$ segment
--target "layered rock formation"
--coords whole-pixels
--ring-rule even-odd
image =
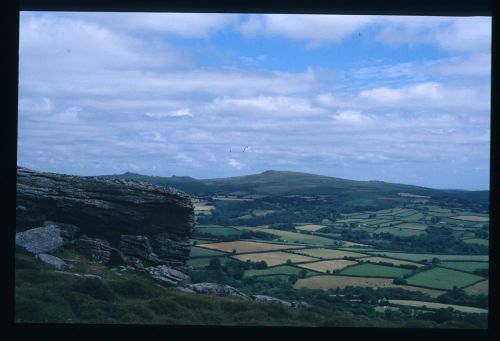
[[[53,244],[58,247],[69,243],[92,259],[105,263],[123,263],[139,267],[165,265],[183,268],[189,258],[190,246],[189,242],[194,226],[194,217],[193,206],[189,197],[181,191],[129,180],[121,180],[97,177],[86,177],[37,172],[18,166],[17,177],[17,217],[16,226],[20,242],[24,241],[34,253],[46,252],[47,244]],[[46,244],[37,245],[36,241],[44,240]]]

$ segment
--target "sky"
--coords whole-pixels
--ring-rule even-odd
[[[80,175],[120,174],[128,171],[147,175],[170,176],[190,176],[201,179],[256,174],[270,169],[298,171],[356,180],[378,180],[436,188],[480,190],[489,189],[491,36],[491,17],[440,17],[260,14],[20,12],[18,165],[41,171]]]

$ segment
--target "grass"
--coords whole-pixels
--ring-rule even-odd
[[[455,287],[460,288],[470,285],[484,278],[476,275],[450,269],[438,267],[426,271],[420,272],[406,279],[409,285],[423,286],[433,288],[446,290],[450,290]]]
[[[373,264],[365,263],[346,268],[339,273],[345,275],[355,276],[378,277],[386,277],[397,278],[410,273],[415,270],[406,269],[395,267]]]
[[[457,216],[453,216],[449,218],[460,220],[470,221],[477,222],[487,222],[489,221],[489,217],[473,215],[461,215]]]
[[[244,278],[252,277],[257,276],[282,275],[288,275],[286,276],[294,275],[298,275],[303,269],[298,268],[294,266],[282,265],[284,266],[277,266],[265,269],[256,269],[246,270],[244,274]],[[313,271],[306,271],[306,276],[313,274],[317,274]]]
[[[396,266],[403,265],[413,265],[419,267],[424,266],[421,264],[407,261],[397,260],[389,258],[373,256],[373,257],[362,258],[360,261],[364,262],[379,263],[383,262],[384,263],[390,263]]]
[[[246,227],[241,229],[266,232],[279,236],[280,239],[286,242],[292,242],[313,245],[325,246],[330,245],[335,245],[338,243],[346,244],[340,240],[336,240],[319,236],[302,233],[272,229],[252,228]]]
[[[394,226],[397,228],[401,228],[416,229],[423,230],[427,228],[427,225],[418,223],[404,223]]]
[[[418,236],[419,235],[425,234],[426,232],[422,230],[404,228],[390,227],[382,227],[375,230],[374,233],[389,233],[395,236],[402,237]]]
[[[367,253],[379,255],[384,256],[391,258],[400,259],[419,262],[425,260],[430,261],[434,258],[438,258],[442,261],[480,261],[487,262],[490,256],[486,255],[448,255],[432,254],[412,253],[396,252],[374,251],[368,251]]]
[[[322,259],[341,259],[345,257],[365,257],[368,255],[360,253],[335,249],[317,248],[310,248],[308,249],[302,249],[289,251],[291,252],[304,255]]]
[[[478,269],[488,269],[488,263],[486,262],[441,262],[438,266],[454,269],[468,272],[472,272]]]

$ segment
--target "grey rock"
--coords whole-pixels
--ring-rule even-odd
[[[259,302],[270,302],[280,304],[288,307],[292,307],[293,306],[290,302],[276,298],[270,296],[262,295],[252,295],[250,296],[254,301]]]
[[[69,268],[68,264],[61,259],[57,257],[47,254],[38,254],[37,253],[36,258],[43,262],[52,266],[59,270],[65,270]]]
[[[97,275],[92,274],[76,273],[72,272],[55,270],[54,273],[56,273],[68,275],[76,277],[85,278],[91,278],[102,279],[102,277]]]
[[[63,239],[71,240],[83,235],[93,238],[109,241],[112,248],[121,252],[117,254],[123,263],[131,262],[135,265],[138,258],[145,266],[161,264],[178,267],[185,266],[189,258],[190,240],[194,227],[194,207],[188,195],[174,189],[131,180],[118,179],[110,177],[76,176],[37,172],[18,166],[17,176],[16,230],[21,231],[40,226],[45,223],[71,225],[77,228],[61,228]]]
[[[61,236],[66,244],[70,244],[74,241],[77,236],[79,229],[77,226],[70,224],[66,224],[57,222],[49,221],[45,221],[44,223],[44,227],[55,227],[59,229],[60,231]]]
[[[55,251],[59,249],[64,246],[64,241],[60,233],[60,229],[52,226],[47,227],[39,227],[22,232],[16,233],[16,245],[22,249],[31,253],[35,254],[46,253],[50,253]]]
[[[228,285],[221,284],[217,283],[211,283],[205,282],[203,283],[197,283],[188,285],[183,287],[193,291],[200,294],[206,294],[218,296],[225,296],[236,297],[245,300],[251,300],[251,298],[245,294],[235,288]]]
[[[104,263],[108,263],[111,255],[112,249],[109,242],[106,240],[95,238],[91,238],[85,235],[83,235],[76,241],[75,245],[76,249],[88,257],[97,262]]]
[[[186,274],[180,271],[168,266],[164,265],[159,265],[152,267],[148,267],[144,270],[149,273],[151,277],[161,285],[170,286],[176,286],[183,283],[190,282],[190,277]]]

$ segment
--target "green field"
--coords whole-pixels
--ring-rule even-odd
[[[345,257],[363,257],[370,256],[365,254],[354,252],[334,249],[318,248],[311,248],[309,249],[305,249],[293,250],[289,251],[291,252],[304,255],[322,259],[341,259]]]
[[[195,257],[199,257],[216,256],[224,255],[225,253],[220,251],[207,249],[203,248],[195,247],[197,246],[193,246],[191,247],[190,256],[191,258]]]
[[[380,255],[391,258],[407,260],[412,261],[421,261],[426,260],[430,261],[434,258],[438,258],[442,261],[474,261],[487,262],[490,256],[486,255],[446,255],[430,254],[412,253],[396,252],[374,251],[368,251],[366,252],[375,255]]]
[[[259,231],[264,232],[271,233],[278,236],[282,240],[287,242],[314,245],[324,246],[329,245],[336,245],[336,243],[340,243],[349,244],[341,241],[315,235],[308,234],[295,232],[272,229],[258,228],[254,228],[246,227],[240,229],[244,230]]]
[[[470,285],[483,279],[484,278],[476,275],[450,269],[438,267],[426,271],[420,272],[408,278],[407,281],[409,285],[421,286],[439,289],[450,290],[456,287],[461,288]]]
[[[389,233],[395,236],[402,237],[418,236],[427,233],[423,230],[411,229],[406,228],[390,227],[382,227],[375,230],[374,233]]]
[[[360,264],[353,266],[349,267],[341,271],[340,274],[345,275],[355,276],[378,277],[390,277],[394,278],[401,277],[406,274],[413,272],[414,270],[400,268],[375,264]]]
[[[418,307],[422,308],[423,307],[431,309],[441,309],[451,307],[455,310],[460,311],[466,313],[488,313],[487,309],[478,308],[474,307],[463,306],[448,304],[421,301],[407,300],[393,300],[389,300],[389,304],[391,304],[403,306]]]
[[[280,275],[299,275],[300,272],[306,270],[306,276],[313,274],[317,274],[317,272],[312,271],[298,268],[293,266],[284,265],[282,266],[278,266],[265,269],[256,269],[246,270],[244,274],[244,278],[256,276]]]
[[[472,272],[478,269],[488,269],[488,262],[442,262],[438,265],[440,266],[453,269],[460,270],[468,272]]]
[[[196,236],[197,233],[209,234],[215,236],[215,237],[220,236],[234,236],[236,237],[241,235],[241,231],[232,227],[196,227],[195,230],[194,235]]]
[[[476,244],[480,245],[489,246],[489,240],[487,239],[472,238],[470,239],[464,239],[463,242],[470,244]]]

